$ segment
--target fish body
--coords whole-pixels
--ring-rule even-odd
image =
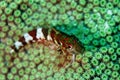
[[[18,52],[19,50],[20,49],[24,46],[28,44],[29,43],[30,43],[42,40],[52,41],[56,44],[62,47],[62,48],[69,49],[71,50],[72,48],[75,52],[75,50],[79,52],[80,50],[81,52],[83,47],[79,42],[74,36],[70,36],[58,31],[53,28],[52,29],[46,28],[38,28],[36,29],[35,29],[31,31],[30,30],[27,34],[26,32],[22,37],[20,37],[18,41],[16,41],[12,47],[12,48],[11,52],[15,51]]]
[[[60,51],[60,56],[56,57],[60,60],[58,61],[62,61],[57,65],[60,67],[69,67],[71,63],[73,63],[75,60],[75,55],[80,53],[82,52],[84,48],[83,47],[79,41],[79,40],[74,37],[75,36],[70,36],[56,30],[57,29],[51,28],[53,29],[45,28],[39,28],[35,29],[26,33],[22,36],[20,37],[18,41],[15,42],[13,46],[10,47],[12,48],[10,53],[17,52],[23,47],[28,44],[31,43],[38,42],[45,45],[50,47],[52,49],[58,50],[59,53]],[[55,48],[54,47],[53,43],[58,46],[57,49]]]

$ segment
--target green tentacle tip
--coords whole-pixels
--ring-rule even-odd
[[[65,75],[66,79],[72,78],[71,77],[71,73],[66,73]]]
[[[1,71],[4,75],[5,74],[8,72],[8,69],[5,67],[3,67]]]
[[[110,75],[111,75],[112,71],[109,69],[105,69],[105,74]]]
[[[111,58],[114,62],[117,58],[117,55],[116,54],[112,54],[111,57]]]
[[[17,9],[17,4],[15,2],[11,2],[10,4],[10,8],[13,9]]]
[[[89,70],[91,68],[91,64],[87,63],[83,65],[83,67],[85,70]]]
[[[110,26],[115,26],[115,21],[113,20],[109,20],[109,22],[108,22]]]
[[[106,5],[106,6],[108,9],[112,9],[113,8],[113,4],[110,2],[109,1]]]
[[[6,19],[7,18],[5,14],[2,14],[0,17],[2,21],[5,21]]]
[[[99,16],[100,18],[99,13],[95,13],[97,14],[93,14],[92,17],[93,20],[98,20]]]
[[[11,69],[11,73],[14,74],[18,73],[17,72],[17,71],[16,67],[12,67]]]
[[[50,12],[56,13],[57,9],[56,6],[52,6],[50,10],[52,11]]]
[[[60,4],[60,6],[65,7],[66,5],[66,1],[61,1]]]
[[[38,21],[37,20],[33,20],[32,23],[32,25],[33,27],[38,25]]]
[[[120,69],[120,65],[118,64],[114,64],[113,69],[114,70],[118,71]]]
[[[38,19],[39,17],[39,13],[35,12],[33,15],[33,18]]]
[[[64,14],[65,12],[65,8],[60,8],[59,13],[60,13]]]
[[[118,75],[118,78],[117,76],[116,80],[120,80],[120,75]]]
[[[8,16],[8,21],[12,22],[14,20],[14,16]]]
[[[6,8],[7,6],[7,2],[5,1],[1,1],[0,4],[1,9],[2,8]]]
[[[70,5],[71,8],[75,8],[77,4],[76,3],[75,1],[72,1]]]
[[[26,10],[27,9],[27,5],[25,4],[23,4],[20,6],[21,10]]]
[[[35,76],[31,75],[30,76],[30,80],[35,80]],[[42,74],[41,73],[41,75],[42,75]]]
[[[28,65],[28,61],[25,61],[22,63],[23,67],[27,67]]]
[[[4,38],[5,37],[5,33],[1,32],[0,33],[0,38]]]
[[[102,7],[106,5],[107,1],[106,3],[106,0],[100,0],[100,6],[102,6]]]
[[[114,35],[115,42],[119,42],[120,39],[119,35]]]
[[[6,32],[10,29],[6,26],[4,26],[2,29],[3,32]]]
[[[12,73],[8,73],[7,75],[7,79],[10,80],[12,80],[14,76],[13,75]]]
[[[107,47],[101,47],[100,50],[101,53],[106,53],[107,51]]]
[[[106,20],[110,20],[112,16],[109,14],[105,14],[104,17]]]
[[[7,45],[12,45],[13,43],[12,39],[7,39],[7,43],[6,41]]]
[[[19,10],[15,10],[14,12],[14,16],[17,17],[19,17],[21,15],[21,11]]]
[[[99,63],[97,59],[96,58],[92,58],[91,62],[93,66],[97,66]]]
[[[89,62],[89,59],[87,57],[83,57],[82,60],[83,65],[84,64]]]
[[[116,42],[112,42],[111,45],[112,48],[117,48],[118,47],[118,43]]]
[[[23,29],[25,25],[25,23],[20,23],[19,25],[18,23],[18,28],[21,29]]]
[[[34,11],[38,9],[38,4],[34,3],[33,2],[31,10],[32,9]]]
[[[73,75],[74,80],[75,79],[79,79],[79,75],[80,74],[76,73],[74,74]]]
[[[20,62],[16,65],[17,69],[21,69],[22,68],[22,64]]]
[[[5,27],[7,27],[6,24],[6,22],[4,21],[1,21],[0,23],[1,27],[0,31],[1,30]]]
[[[92,41],[93,45],[97,46],[98,44],[99,46],[99,41],[98,40],[94,40]]]
[[[32,75],[36,74],[37,70],[36,69],[32,69],[31,72]]]
[[[40,61],[40,59],[39,58],[36,58],[35,57],[34,62],[38,64]]]
[[[29,0],[29,4],[33,4],[34,2],[34,0]]]
[[[15,18],[15,21],[13,21],[17,24],[20,24],[21,23],[21,19],[19,18]]]
[[[102,73],[102,71],[98,66],[95,70],[97,75],[101,75]]]
[[[15,75],[14,78],[15,80],[19,80],[21,78],[17,75]]]
[[[26,13],[22,13],[22,16],[21,16],[23,20],[27,19],[28,18],[28,14]]]
[[[22,34],[21,30],[17,30],[15,31],[16,35],[22,35]]]
[[[108,76],[106,74],[102,74],[101,77],[102,80],[108,80]]]
[[[41,73],[40,77],[43,78],[45,78],[45,73]]]
[[[87,24],[89,28],[91,28],[95,27],[96,23],[93,21],[89,21],[89,23]]]
[[[94,79],[92,80],[102,80],[98,77],[94,77]]]
[[[85,56],[89,58],[91,58],[93,53],[88,51],[89,52],[85,52]]]
[[[117,48],[116,52],[119,56],[120,54],[120,48]]]
[[[96,33],[97,31],[97,27],[93,27],[92,29],[91,27],[91,33]]]
[[[106,35],[106,32],[103,30],[100,31],[100,36],[103,37],[107,36]]]
[[[12,26],[10,27],[12,31],[18,30],[17,29],[17,27],[16,26]]]
[[[120,74],[116,71],[113,71],[112,73],[112,77],[115,78]]]
[[[0,78],[1,80],[5,80],[5,75],[1,74],[0,73]]]
[[[37,72],[35,76],[36,78],[40,78],[41,72]],[[28,75],[28,77],[29,77],[29,76]]]
[[[49,69],[45,66],[43,66],[42,69],[43,72],[45,72]]]
[[[89,79],[90,77],[90,75],[86,72],[84,72],[82,76],[86,79]]]
[[[98,32],[97,32],[93,34],[93,37],[96,39],[98,39],[100,36]]]
[[[110,58],[109,55],[104,55],[103,58],[104,63],[105,62],[109,62]]]
[[[86,0],[79,0],[79,3],[84,6],[86,4]]]
[[[12,13],[12,9],[10,8],[5,8],[5,14],[10,15]]]
[[[98,24],[99,24],[101,25],[105,23],[105,20],[101,18],[98,20]]]
[[[16,4],[18,4],[22,3],[22,0],[14,0]]]
[[[14,34],[14,33],[12,30],[8,32],[8,34],[11,38]]]
[[[22,76],[24,75],[24,70],[22,69],[21,68],[18,72],[19,75]]]
[[[15,64],[19,63],[20,61],[20,59],[16,58],[13,63]],[[16,65],[16,66],[17,66],[18,65]]]
[[[114,16],[115,23],[116,22],[120,22],[119,16]]]
[[[104,63],[100,63],[99,66],[100,69],[103,70],[106,68],[106,64]]]
[[[83,7],[79,5],[76,6],[77,11],[82,11]]]
[[[77,73],[83,73],[83,68],[82,67],[78,67],[76,70]]]
[[[25,71],[26,74],[28,74],[32,71],[31,70],[30,68],[26,68]]]
[[[119,0],[113,0],[113,4],[116,5],[119,3]]]
[[[0,44],[0,49],[4,49],[5,48],[5,44],[1,43]]]
[[[76,19],[79,20],[80,20],[84,17],[83,16],[82,14],[78,14],[77,16],[76,14]]]
[[[113,54],[115,50],[113,49],[115,48],[110,47],[108,50],[109,55],[110,54]]]
[[[27,11],[26,11],[29,16],[33,14],[32,10],[29,8],[28,7]]]
[[[95,74],[95,70],[93,69],[89,69],[88,72],[90,75],[90,76],[94,76]]]
[[[110,62],[108,63],[107,64],[107,68],[112,68],[114,64],[112,63],[114,62]]]
[[[45,7],[47,3],[46,1],[39,1],[42,3],[40,5],[43,7]]]
[[[30,62],[29,65],[30,68],[34,68],[35,67],[35,63],[34,62]]]
[[[60,75],[60,80],[65,80],[65,78],[63,74],[61,77]]]
[[[93,5],[97,6],[98,4],[99,6],[99,0],[94,0],[93,3]]]

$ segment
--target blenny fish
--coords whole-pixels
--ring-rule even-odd
[[[62,56],[63,52],[66,56],[72,55],[71,61],[72,63],[75,59],[75,54],[77,54],[83,52],[84,48],[77,38],[76,38],[73,36],[71,36],[59,31],[54,28],[50,29],[51,28],[43,28],[39,27],[39,28],[33,30],[28,32],[29,33],[25,33],[22,37],[20,37],[18,41],[15,42],[13,46],[10,47],[12,48],[10,52],[11,53],[15,52],[17,53],[21,48],[30,43],[39,42],[42,44],[46,44],[47,46],[50,44],[46,43],[46,41],[48,42],[52,42],[57,45],[57,48],[52,48],[52,46],[50,46],[51,49],[55,49],[59,51]],[[60,64],[58,65],[60,66],[62,66],[67,63],[62,63]]]

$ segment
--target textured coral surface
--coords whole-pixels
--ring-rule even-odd
[[[0,0],[0,80],[120,80],[120,0]],[[24,46],[21,50],[17,53],[10,54],[11,47],[14,43],[16,41],[25,33],[31,30],[38,28],[39,27],[47,27],[51,28],[53,27],[62,32],[68,35],[73,35],[84,45],[85,51],[81,53],[76,54],[73,62],[71,62],[72,58],[72,54],[66,54],[65,49],[61,55],[57,48],[56,50],[57,45],[51,42],[50,43],[56,49],[53,49],[49,48],[51,45],[41,44],[38,42]],[[50,42],[45,42],[48,44]]]

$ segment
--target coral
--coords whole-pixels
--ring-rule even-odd
[[[120,25],[120,8],[120,0],[0,0],[0,80],[120,80]],[[84,45],[85,51],[81,53],[75,55],[75,61],[72,63],[70,63],[71,55],[65,54],[66,55],[60,54],[59,55],[59,51],[51,49],[48,46],[38,43],[29,44],[25,46],[17,53],[10,54],[11,47],[15,41],[19,40],[20,36],[29,31],[37,28],[38,27],[44,27],[51,28],[53,27],[62,32],[68,35],[72,35],[76,37]],[[66,65],[70,65],[66,68],[65,67]]]

